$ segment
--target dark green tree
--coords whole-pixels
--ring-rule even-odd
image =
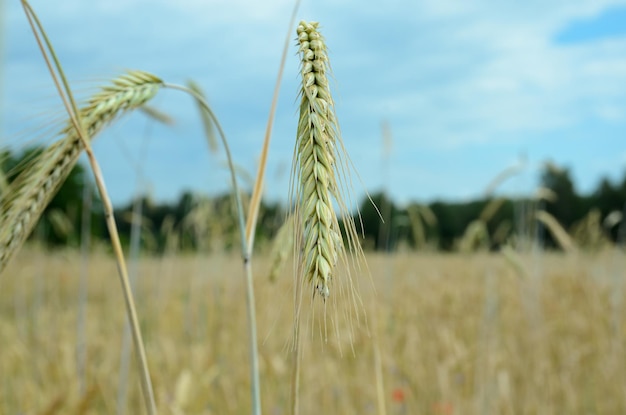
[[[572,224],[582,218],[586,212],[581,198],[577,193],[573,182],[571,178],[569,169],[557,167],[551,164],[547,164],[541,175],[541,185],[556,193],[557,199],[546,204],[546,211],[556,218],[562,226],[566,229],[570,228]]]
[[[360,219],[356,214],[353,218],[357,226],[357,230],[365,239],[365,248],[372,248],[378,250],[385,250],[396,243],[392,240],[392,236],[397,233],[393,227],[394,223],[394,219],[398,214],[398,209],[394,206],[392,201],[383,193],[378,193],[371,196],[371,201],[368,197],[364,197],[359,207]],[[381,214],[385,215],[384,222],[381,218]]]

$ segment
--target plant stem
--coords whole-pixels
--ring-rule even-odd
[[[244,212],[236,177],[236,171],[225,134],[215,115],[204,98],[194,90],[180,85],[164,83],[164,87],[177,90],[188,93],[196,99],[198,103],[207,113],[213,120],[217,129],[223,144],[231,176],[233,191],[235,194],[236,204],[242,248],[246,295],[246,305],[248,322],[249,342],[249,352],[251,385],[252,415],[261,415],[260,380],[259,371],[255,303],[253,281],[253,275],[251,265],[251,247],[246,237],[246,232]]]
[[[230,173],[233,190],[236,200],[236,206],[238,213],[238,217],[242,248],[242,252],[244,256],[244,262],[246,259],[245,257],[248,253],[245,235],[245,220],[243,212],[244,212],[236,177],[236,171],[235,167],[225,134],[217,118],[204,98],[195,91],[187,87],[181,85],[166,83],[164,83],[162,87],[181,91],[190,95],[197,100],[198,104],[204,109],[214,122],[223,144]]]
[[[291,384],[291,415],[299,415],[299,399],[300,377],[301,343],[300,340],[300,315],[301,293],[302,289],[301,284],[296,274],[294,277],[295,297],[294,308],[294,326],[293,328],[294,344],[292,352],[293,362]]]
[[[378,299],[374,298],[374,308],[373,319],[374,331],[373,340],[374,366],[376,385],[377,399],[378,415],[387,415],[386,406],[384,382],[383,365],[380,343],[379,331],[380,327],[378,321],[378,313],[380,313],[381,308]]]
[[[82,398],[86,390],[85,372],[86,364],[86,339],[85,320],[88,291],[89,259],[88,260],[91,240],[91,221],[92,189],[84,174],[83,187],[83,192],[81,230],[81,264],[79,281],[77,335],[77,363],[79,383],[79,393]]]
[[[249,348],[251,387],[251,391],[253,406],[252,415],[261,415],[260,379],[259,372],[258,349],[256,340],[257,336],[255,304],[252,267],[250,257],[246,256],[244,259],[244,263],[246,283],[246,303],[249,335],[250,341]]]
[[[138,357],[138,361],[142,391],[148,415],[155,415],[157,411],[142,337],[137,316],[132,293],[130,286],[124,257],[113,213],[113,209],[99,165],[93,153],[88,136],[82,125],[79,112],[59,61],[49,40],[38,18],[26,0],[21,1],[33,32],[59,94],[68,113],[72,123],[78,134],[88,157],[103,204],[106,222],[115,255],[127,313]],[[58,77],[55,71],[38,34],[37,27],[41,33],[58,72]],[[59,83],[59,76],[63,82],[64,88]],[[36,22],[37,29],[33,20]]]
[[[137,280],[140,244],[142,214],[143,204],[138,190],[136,190],[133,205],[131,224],[130,247],[129,255],[130,265],[129,280],[131,289],[135,289]],[[128,382],[130,355],[130,325],[128,319],[126,319],[124,326],[121,350],[119,379],[117,401],[117,415],[124,415],[126,412],[127,402]]]
[[[282,78],[287,55],[290,44],[291,36],[292,31],[301,0],[296,0],[292,14],[290,19],[288,31],[286,36],[273,95],[268,121],[266,128],[263,146],[255,183],[248,210],[248,219],[246,225],[246,237],[249,249],[252,251],[254,243],[256,225],[261,201],[261,197],[264,184],[264,178],[271,135]]]

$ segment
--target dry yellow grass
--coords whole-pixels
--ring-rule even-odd
[[[520,257],[529,270],[528,278],[520,278],[501,255],[426,255],[368,256],[369,263],[380,301],[377,318],[389,414],[525,414],[626,413],[625,327],[621,300],[625,293],[622,285],[616,298],[614,276],[626,268],[622,254],[606,251],[598,255]],[[0,277],[0,414],[114,413],[124,312],[117,291],[114,260],[101,253],[91,257],[87,322],[87,394],[80,398],[76,362],[76,326],[78,297],[78,253],[62,251],[51,255],[29,248],[21,252]],[[240,310],[245,293],[238,277],[240,257],[213,257],[177,256],[143,259],[138,270],[137,302],[160,413],[184,413],[205,414],[246,413],[249,409],[246,321]],[[364,330],[354,333],[354,338],[305,346],[302,358],[301,413],[375,414],[376,400],[372,340]],[[261,278],[256,283],[264,413],[285,413],[289,405],[290,376],[288,343],[291,333],[292,279],[283,274],[274,285]],[[128,413],[141,413],[142,403],[137,378],[132,379]],[[353,341],[355,356],[339,352],[343,342]],[[269,260],[254,258],[260,270],[270,268]],[[365,308],[370,304],[368,290],[363,290]]]

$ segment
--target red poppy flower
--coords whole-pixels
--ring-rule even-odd
[[[405,394],[403,389],[399,388],[397,388],[392,391],[392,400],[395,402],[401,403],[404,402],[405,398]]]

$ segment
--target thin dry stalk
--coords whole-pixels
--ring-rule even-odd
[[[104,208],[106,222],[117,264],[128,319],[131,323],[133,338],[137,354],[142,393],[148,414],[153,415],[157,412],[142,336],[127,273],[125,261],[113,213],[113,209],[100,168],[91,148],[91,139],[101,126],[112,120],[124,108],[136,108],[152,98],[163,84],[158,78],[139,71],[136,77],[127,76],[118,79],[114,87],[102,91],[96,98],[107,98],[107,101],[94,100],[85,113],[78,109],[68,82],[52,45],[38,17],[26,0],[22,0],[22,5],[40,50],[70,119],[66,135],[70,138],[73,130],[78,138],[79,146],[85,149]],[[147,80],[148,88],[142,95],[136,95],[134,88],[139,82],[144,88]],[[120,88],[126,93],[122,97],[118,96]],[[90,132],[90,127],[95,130]]]
[[[300,0],[296,0],[292,13],[288,27],[288,31],[285,40],[278,73],[267,123],[266,128],[263,146],[261,153],[256,179],[248,210],[248,216],[246,226],[246,236],[248,247],[251,253],[253,249],[256,227],[264,184],[264,179],[271,136],[283,73],[287,56],[289,46],[290,34],[295,21],[296,15],[300,5]]]

